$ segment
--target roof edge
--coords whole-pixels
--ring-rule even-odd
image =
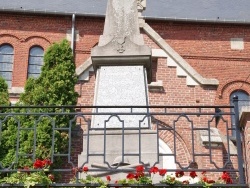
[[[26,14],[24,13],[33,14],[42,14],[55,15],[59,15],[63,16],[66,15],[70,15],[74,14],[78,16],[94,17],[98,17],[103,18],[106,16],[104,14],[86,13],[69,12],[63,12],[47,10],[28,9],[10,9],[0,8],[0,12],[13,13],[21,13]]]
[[[250,21],[242,20],[234,20],[218,19],[214,20],[210,19],[206,19],[190,18],[185,18],[169,17],[155,17],[145,16],[140,17],[143,18],[145,20],[153,20],[166,21],[170,21],[185,22],[189,22],[206,23],[210,23],[217,24],[215,23],[222,24],[250,24]]]
[[[208,19],[188,18],[167,17],[156,17],[141,15],[143,16],[139,17],[145,20],[150,20],[167,21],[186,22],[208,23],[210,23],[217,24],[215,23],[222,24],[246,24],[246,25],[250,24],[250,21],[244,20],[229,20],[223,19],[225,20],[220,19],[214,20]],[[10,8],[6,8],[2,7],[1,9],[0,7],[0,12],[13,13],[20,13],[39,14],[58,15],[70,15],[74,14],[78,16],[93,17],[105,18],[105,14],[93,13],[89,13],[69,12],[62,12],[49,10],[29,9],[24,9]]]

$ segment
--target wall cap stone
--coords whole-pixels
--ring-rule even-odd
[[[240,115],[240,121],[239,124],[240,122],[240,127],[245,127],[248,121],[250,121],[250,106],[246,107],[243,107],[241,112]]]
[[[83,71],[85,71],[92,66],[92,61],[90,57],[85,61],[85,62],[76,68],[76,75],[79,76],[85,72]]]
[[[208,130],[201,130],[199,131],[202,144],[207,145],[205,146],[209,146],[209,140],[211,143],[211,145],[216,144],[214,143],[218,144],[222,144],[222,140],[220,136],[220,134],[217,128],[210,128],[210,141],[209,138],[209,134]]]
[[[20,94],[24,92],[24,87],[13,87],[9,89],[8,90],[9,94],[15,94],[13,95],[17,94]]]
[[[219,81],[216,79],[208,79],[203,77],[190,66],[174,49],[170,47],[164,39],[152,28],[146,23],[145,22],[142,28],[143,28],[146,34],[152,38],[154,42],[160,46],[172,59],[174,59],[179,66],[186,71],[187,74],[200,84],[203,85],[219,85]]]

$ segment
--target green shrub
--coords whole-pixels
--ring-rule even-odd
[[[69,127],[69,121],[74,117],[67,115],[62,115],[44,116],[44,117],[26,114],[28,115],[21,115],[16,118],[12,117],[8,118],[2,129],[2,135],[3,139],[0,148],[0,160],[4,167],[8,167],[15,158],[16,148],[18,148],[19,157],[16,166],[18,168],[31,165],[32,163],[32,157],[38,159],[43,159],[50,158],[52,151],[52,138],[54,138],[54,152],[58,154],[68,153],[68,132],[64,130],[55,130],[53,133],[53,126],[56,128],[64,128]],[[15,105],[19,106],[26,105],[24,106],[35,105],[43,106],[60,105],[76,105],[78,95],[74,89],[77,79],[75,72],[75,66],[72,51],[67,41],[63,40],[62,42],[53,44],[46,52],[44,56],[44,63],[41,74],[37,79],[29,78],[26,83],[24,92],[20,97],[19,102]],[[52,112],[57,112],[61,109],[51,108],[29,108],[30,112],[37,112],[41,113]],[[18,135],[17,131],[18,123],[20,123],[20,128],[27,128],[24,130],[20,130]],[[26,109],[21,108],[16,112],[22,112],[26,113]],[[71,112],[75,110],[68,108],[63,111],[66,112]],[[17,147],[17,137],[19,135],[19,144]],[[59,165],[56,161],[53,165]],[[30,153],[30,157],[26,155]],[[20,154],[24,155],[22,158]]]
[[[4,79],[0,76],[0,105],[8,105],[10,104],[9,99],[8,86]]]

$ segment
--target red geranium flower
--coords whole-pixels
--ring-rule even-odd
[[[160,170],[156,167],[151,167],[149,173],[153,173],[154,174],[158,172]]]
[[[224,171],[221,177],[226,183],[227,184],[232,184],[232,180],[230,176],[227,172]]]
[[[190,178],[191,176],[194,180],[195,177],[197,177],[197,175],[195,171],[191,171],[190,174]]]
[[[135,178],[135,175],[131,173],[128,173],[127,175],[127,179],[131,179]]]
[[[135,179],[138,179],[140,177],[144,177],[146,175],[142,172],[137,172],[135,175]]]
[[[139,172],[143,172],[144,170],[144,166],[142,165],[140,165],[136,167],[136,171]]]
[[[176,171],[175,175],[177,176],[175,177],[179,177],[178,178],[183,176],[184,174],[184,172],[182,171]]]
[[[203,177],[202,180],[204,182],[208,182],[208,178],[207,177]]]
[[[159,169],[159,175],[161,176],[165,176],[165,175],[167,171],[166,169]]]
[[[86,173],[87,171],[88,173],[88,167],[84,166],[82,170]]]
[[[107,176],[106,177],[107,181],[111,181],[111,177],[109,175]]]
[[[188,180],[184,180],[182,183],[182,184],[187,185],[189,184],[189,181]]]
[[[42,161],[44,167],[45,166],[49,166],[53,163],[48,159],[46,159]]]
[[[42,168],[44,167],[44,164],[42,160],[37,159],[34,163],[33,166],[35,169]]]

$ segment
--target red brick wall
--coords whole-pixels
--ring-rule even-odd
[[[67,30],[71,30],[72,23],[71,16],[61,16],[51,15],[47,16],[41,15],[8,14],[0,13],[0,45],[4,43],[8,43],[12,45],[14,49],[14,61],[12,87],[23,87],[27,78],[28,59],[29,53],[29,49],[34,45],[39,45],[44,48],[45,52],[48,46],[54,42],[57,42],[67,37],[66,36]],[[103,26],[103,19],[96,19],[84,18],[76,18],[76,29],[79,30],[79,41],[77,42],[75,47],[76,53],[75,57],[77,66],[83,63],[90,55],[90,51],[93,46],[98,42],[99,36],[102,32]]]
[[[246,80],[250,72],[250,57],[249,53],[250,43],[250,29],[245,26],[239,26],[199,24],[197,23],[193,24],[164,22],[165,24],[158,22],[149,22],[150,26],[154,28],[166,41],[171,47],[175,50],[198,72],[205,78],[214,78],[218,79],[220,84],[218,88],[214,87],[201,86],[189,87],[185,85],[185,78],[180,78],[176,77],[176,68],[167,68],[165,59],[158,59],[156,71],[156,80],[163,80],[164,92],[160,93],[150,93],[150,104],[161,105],[229,105],[229,98],[231,93],[239,89],[245,91],[250,95],[250,79]],[[239,38],[244,38],[244,50],[231,50],[230,41],[231,38]],[[224,133],[226,133],[226,122],[221,121],[218,128]],[[144,36],[146,43],[154,48],[160,48],[153,44],[152,40],[146,36]],[[221,155],[214,154],[212,159],[217,162],[222,160]],[[205,157],[203,157],[198,161],[204,161],[197,165],[200,167],[206,166]],[[219,154],[223,153],[226,158],[227,151],[223,148],[216,150]],[[231,158],[233,162],[233,166],[237,169],[237,163],[235,159]],[[230,116],[226,116],[224,120],[229,121],[229,128],[230,126]],[[183,138],[187,137],[184,132]],[[249,177],[249,169],[247,174]]]
[[[194,87],[186,86],[186,78],[176,76],[176,68],[166,66],[167,59],[159,58],[157,62],[157,66],[153,66],[156,70],[155,80],[163,80],[164,92],[150,92],[149,96],[151,105],[229,105],[229,97],[232,92],[239,89],[243,90],[249,93],[250,89],[250,80],[246,80],[250,72],[249,51],[250,45],[249,41],[250,31],[247,27],[243,26],[210,25],[204,24],[167,23],[165,24],[155,22],[149,22],[150,26],[154,28],[166,41],[171,47],[175,50],[198,72],[205,78],[214,78],[218,79],[220,84],[218,87],[208,86],[196,86]],[[226,142],[223,147],[216,149],[212,149],[213,159],[219,167],[226,161],[227,150]],[[231,50],[230,41],[231,38],[240,38],[244,38],[244,50]],[[190,145],[187,141],[190,136],[187,128],[186,132],[184,129],[179,131],[185,141],[181,144],[188,149],[185,155],[181,156],[188,158],[188,153],[191,153]],[[198,161],[203,161],[198,164],[199,167],[206,167],[210,168],[215,166],[208,164],[211,162],[206,162],[206,157],[198,158]],[[160,48],[149,38],[144,35],[145,43],[154,48]],[[219,128],[222,133],[226,133],[226,122],[220,121]],[[232,167],[237,168],[237,162],[236,158],[232,157]],[[164,139],[171,148],[171,142],[166,141],[166,138],[170,139],[172,135],[164,136],[160,137]],[[171,125],[171,120],[162,118],[159,120],[166,122],[166,125]],[[230,116],[226,116],[224,120],[229,120],[230,127]],[[194,125],[199,126],[199,122],[194,121]],[[208,151],[203,147],[201,153]],[[241,35],[240,31],[244,31],[244,35]],[[236,174],[231,174],[234,178]],[[180,149],[177,153],[182,151]]]
[[[99,36],[102,34],[104,26],[104,19],[100,19],[94,18],[96,19],[91,18],[87,18],[77,17],[76,15],[76,30],[78,30],[80,36],[79,41],[76,42],[76,50],[75,48],[76,56],[76,66],[78,66],[82,64],[86,59],[90,57],[90,53],[92,48],[97,44],[99,40]]]
[[[186,59],[188,63],[194,67],[203,77],[210,78],[215,78],[219,80],[220,84],[213,99],[203,99],[203,94],[199,92],[199,87],[189,88],[191,93],[187,93],[177,92],[182,94],[183,103],[195,103],[196,99],[200,100],[202,104],[206,100],[215,104],[229,104],[229,96],[231,92],[240,88],[250,94],[250,84],[249,80],[245,82],[250,70],[250,57],[249,53],[250,45],[250,28],[244,25],[209,24],[193,23],[153,22],[147,21],[176,51]],[[66,37],[66,32],[71,29],[71,16],[58,16],[52,15],[46,16],[42,15],[6,14],[1,13],[0,22],[1,29],[0,32],[0,44],[5,43],[10,43],[14,48],[15,55],[13,73],[13,87],[24,87],[27,75],[28,55],[30,47],[34,45],[40,45],[46,50],[51,43],[58,41]],[[75,57],[77,66],[83,63],[90,55],[91,48],[98,43],[99,36],[103,33],[104,19],[79,17],[76,17],[76,28],[79,32],[79,41],[77,41],[75,46],[76,53]],[[171,78],[168,78],[164,84],[166,90],[170,95],[161,102],[167,104],[176,103],[181,103],[179,95],[175,95],[176,90],[181,84],[185,85],[185,79],[180,78],[174,83],[169,82]],[[230,39],[240,37],[244,38],[244,50],[231,50],[230,45]],[[160,65],[157,71],[158,80],[164,80],[166,72],[164,69],[170,69],[166,67],[161,67],[162,60],[158,60]],[[153,48],[159,48],[152,40],[145,36],[146,43]],[[173,99],[174,95],[179,100]],[[157,97],[163,94],[156,94]],[[182,83],[177,81],[182,79]],[[175,71],[175,67],[171,69]],[[155,97],[151,96],[152,100]],[[176,86],[170,86],[171,84]]]
[[[230,93],[240,88],[250,94],[250,77],[246,82],[246,79],[250,71],[250,56],[249,52],[250,48],[250,28],[246,25],[218,24],[193,23],[169,22],[156,22],[148,21],[149,25],[159,33],[174,50],[176,50],[196,71],[206,78],[214,78],[218,79],[220,84],[217,91],[216,96],[214,99],[214,104],[222,105],[229,104],[229,99]],[[230,38],[243,38],[244,42],[244,50],[231,50]],[[230,88],[225,92],[224,92],[226,88]]]
[[[14,50],[13,78],[12,83],[12,87],[23,87],[25,83],[27,76],[29,49],[34,45],[39,45],[46,50],[51,43],[59,40],[65,37],[66,28],[70,28],[70,18],[62,19],[58,17],[52,16],[40,16],[24,15],[2,14],[0,18],[0,24],[1,28],[0,33],[1,37],[0,44],[5,43],[9,43],[13,46]]]

